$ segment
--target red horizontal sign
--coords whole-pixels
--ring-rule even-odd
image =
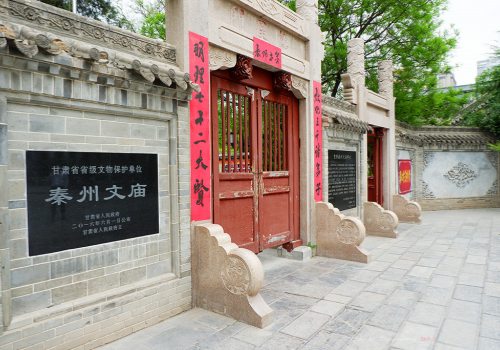
[[[253,57],[254,59],[267,64],[274,67],[281,69],[282,65],[282,55],[281,48],[275,46],[271,44],[256,37],[253,37]]]

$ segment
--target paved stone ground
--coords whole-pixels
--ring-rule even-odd
[[[194,309],[101,348],[107,350],[130,349],[138,350],[171,349],[188,349],[192,350],[211,349],[239,350],[254,349],[302,349],[306,350],[369,349],[500,349],[500,209],[424,212],[422,225],[399,224],[400,237],[396,239],[368,237],[362,245],[374,255],[374,261],[367,265],[317,257],[305,262],[299,262],[277,257],[273,250],[259,254],[265,269],[266,281],[261,294],[275,311],[274,324],[264,329],[258,329],[201,309]]]

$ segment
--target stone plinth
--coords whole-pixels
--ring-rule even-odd
[[[364,202],[364,212],[363,219],[367,234],[372,235],[393,238],[397,238],[397,233],[396,228],[398,224],[398,218],[395,213],[389,210],[386,210],[378,204],[374,202]]]
[[[232,243],[229,235],[225,233],[220,225],[210,224],[199,224],[194,227],[194,236],[192,240],[192,266],[193,300],[194,306],[199,307],[224,315],[260,328],[264,328],[271,323],[273,311],[267,304],[259,293],[263,283],[264,274],[262,264],[255,254]]]
[[[393,195],[393,211],[397,216],[400,222],[420,223],[422,219],[420,219],[422,212],[421,206],[416,202],[407,200],[404,196],[398,195]]]
[[[366,263],[370,261],[370,255],[359,247],[365,237],[365,228],[363,224],[359,219],[352,217],[347,217],[329,203],[321,202],[316,203],[317,255],[327,257]]]

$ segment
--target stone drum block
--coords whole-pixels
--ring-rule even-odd
[[[232,242],[230,237],[220,225],[210,224],[199,224],[194,226],[194,237],[192,241],[192,265],[193,287],[193,301],[194,305],[235,319],[257,327],[264,328],[271,323],[273,311],[267,304],[259,293],[263,284],[264,274],[262,264],[255,254],[248,249],[240,248]]]
[[[393,195],[393,211],[397,216],[400,222],[420,223],[422,219],[420,219],[422,212],[421,206],[416,202],[407,200],[404,196],[398,195]]]
[[[316,225],[317,255],[326,257],[335,258],[359,262],[367,263],[371,260],[369,254],[359,247],[365,237],[365,227],[359,219],[352,217],[347,217],[341,213],[337,208],[334,208],[332,204],[324,202],[318,202],[316,205]]]
[[[398,218],[395,213],[389,210],[385,210],[382,206],[374,202],[364,202],[364,213],[363,218],[364,224],[366,228],[367,234],[372,235],[393,238],[397,238],[397,233],[396,228],[398,224]]]

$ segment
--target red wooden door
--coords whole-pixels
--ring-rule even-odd
[[[214,196],[214,222],[222,225],[235,243],[255,252],[271,247],[298,240],[298,105],[296,99],[289,95],[272,92],[248,84],[235,82],[214,75],[211,80],[212,112],[212,133],[214,172],[213,180]]]
[[[368,135],[368,201],[375,202],[383,206],[383,168],[382,164],[383,148],[383,138],[385,130],[381,128],[374,128]]]

